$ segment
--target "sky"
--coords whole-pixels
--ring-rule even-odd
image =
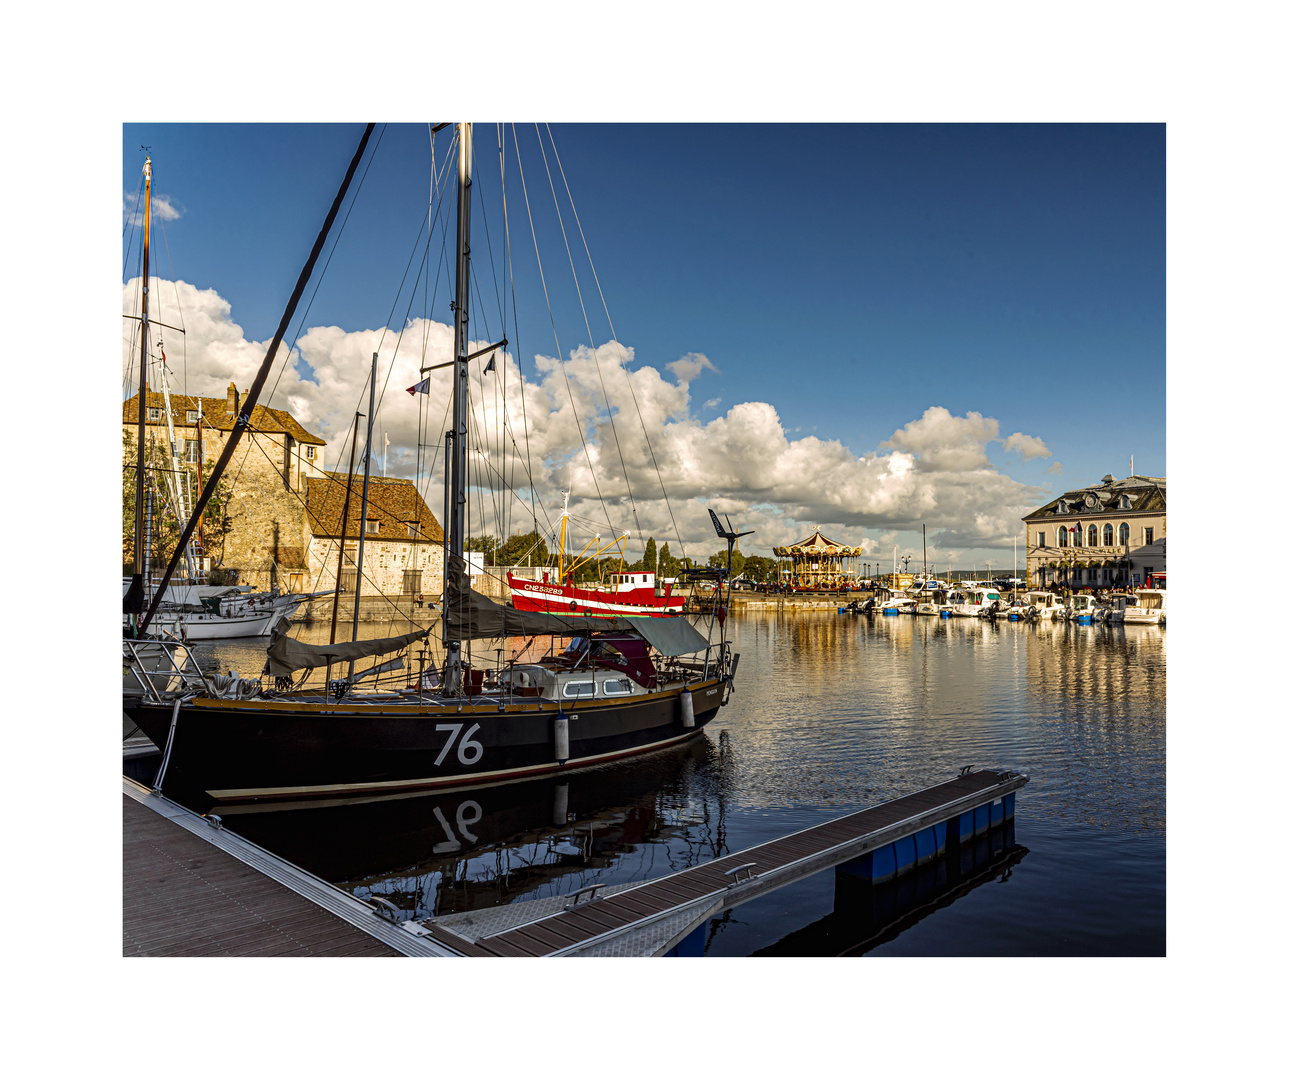
[[[719,547],[704,509],[710,505],[752,534],[740,546],[751,555],[803,538],[817,526],[836,542],[861,545],[886,572],[898,547],[922,563],[922,525],[936,569],[1010,565],[1022,515],[1057,493],[1115,474],[1165,475],[1165,134],[1163,124],[505,124],[505,185],[500,176],[497,124],[476,124],[471,341],[509,340],[503,373],[509,413],[485,384],[477,424],[492,469],[504,469],[502,446],[523,444],[519,487],[534,477],[539,529],[557,528],[561,489],[570,485],[574,543],[627,530],[632,558],[649,535],[703,561]],[[122,132],[123,313],[136,312],[139,266],[137,208],[145,145],[154,162],[154,317],[187,331],[165,338],[172,391],[223,396],[229,381],[248,386],[363,129],[360,124],[125,124]],[[327,463],[336,467],[376,349],[382,352],[373,468],[420,479],[433,508],[443,456],[427,445],[418,471],[416,445],[440,443],[446,384],[432,385],[428,405],[401,392],[450,355],[454,202],[453,130],[378,124],[324,273],[315,272],[270,383],[272,400],[328,441]],[[533,527],[534,511],[487,494],[472,501],[471,530],[500,535]],[[132,391],[133,350],[123,345],[123,396]]]

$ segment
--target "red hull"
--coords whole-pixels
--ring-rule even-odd
[[[666,595],[658,596],[651,587],[620,589],[584,588],[549,582],[538,582],[516,577],[508,573],[507,577],[515,610],[610,617],[619,616],[679,616],[684,610],[684,597]]]

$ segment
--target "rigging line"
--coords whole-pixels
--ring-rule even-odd
[[[627,383],[654,467],[668,512],[681,547],[682,557],[685,557],[684,542],[680,537],[680,533],[669,498],[666,492],[660,468],[657,461],[638,401],[634,392],[634,384],[626,368],[625,355],[623,354],[622,369],[627,375]],[[622,347],[617,337],[593,260],[570,191],[569,196],[571,208],[587,255],[588,261],[610,329],[613,341],[621,353]],[[551,136],[551,146],[567,191],[568,184],[557,149]]]
[[[364,169],[331,247],[305,309],[297,323],[295,333],[288,348],[286,359],[275,380],[267,400],[271,402],[283,375],[288,367],[294,367],[294,362],[291,357],[322,283],[359,196],[383,138],[387,125],[382,125],[371,154]]]
[[[561,372],[562,372],[571,409],[587,461],[590,473],[602,506],[605,510],[606,516],[611,522],[605,502],[600,490],[591,459],[585,433],[578,415],[575,402],[555,323],[536,235],[532,213],[526,185],[526,179],[522,165],[522,159],[516,138],[515,145],[521,183],[542,286],[555,343]]]
[[[532,469],[531,443],[526,408],[526,396],[522,368],[522,353],[520,341],[517,298],[515,294],[513,249],[511,244],[506,186],[504,125],[500,125],[498,130],[505,246],[512,304],[515,315],[515,360],[520,383],[520,396],[528,474],[531,485]],[[530,506],[535,531],[537,527],[536,509],[538,500],[535,485],[530,487],[531,502]],[[512,137],[517,142],[517,135],[512,123]]]
[[[537,135],[560,228],[588,338],[598,378],[604,398],[612,435],[618,452],[631,513],[640,532],[639,520],[620,442],[617,437],[612,405],[609,400],[592,331],[589,322],[563,218],[545,150],[545,145],[541,137],[541,130],[538,126]],[[565,186],[575,217],[576,213],[571,194],[565,177]],[[547,125],[547,136],[551,140],[554,151],[553,138]],[[637,538],[642,545],[642,554],[644,539],[639,534]]]

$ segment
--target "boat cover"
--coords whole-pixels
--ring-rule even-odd
[[[675,656],[705,650],[709,642],[683,617],[629,616],[602,617],[518,611],[482,595],[470,588],[463,560],[456,560],[448,576],[447,621],[449,635],[457,640],[542,635],[572,636],[613,630],[638,632],[664,656]]]
[[[273,676],[287,676],[300,669],[325,667],[329,664],[335,664],[398,651],[418,640],[426,639],[432,628],[392,637],[318,645],[310,645],[291,638],[288,634],[290,623],[284,620],[274,629],[272,638],[267,650],[266,674]]]

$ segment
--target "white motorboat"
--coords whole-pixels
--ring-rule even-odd
[[[878,610],[883,616],[892,615],[911,614],[915,613],[918,602],[916,598],[901,591],[897,591],[892,593],[888,599],[881,603]]]
[[[998,613],[1002,607],[1002,600],[999,591],[991,587],[975,587],[962,590],[963,600],[952,607],[952,615],[964,617],[981,617]]]
[[[1136,603],[1124,608],[1122,621],[1127,625],[1163,625],[1166,617],[1166,591],[1158,589],[1138,589],[1135,595]]]
[[[1063,610],[1063,608],[1054,593],[1046,591],[1032,591],[1023,595],[1022,602],[1028,611],[1027,618],[1037,621],[1056,618]]]
[[[1092,593],[1076,593],[1071,596],[1064,610],[1064,616],[1066,620],[1083,625],[1090,625],[1097,622],[1105,621],[1108,610]]]

